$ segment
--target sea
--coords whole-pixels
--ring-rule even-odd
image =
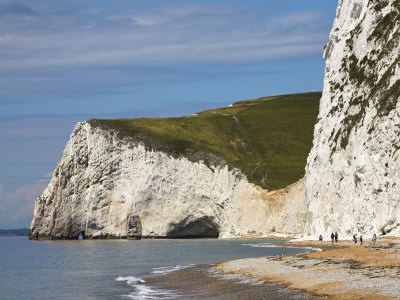
[[[259,239],[261,240],[225,239],[169,239],[155,240],[151,239],[135,240],[85,240],[63,241],[31,241],[24,237],[0,237],[0,299],[158,299],[174,299],[174,290],[159,290],[145,282],[150,277],[163,275],[197,265],[210,264],[236,259],[274,255],[283,255],[309,252],[309,249],[290,247],[282,247],[274,244],[282,241]]]

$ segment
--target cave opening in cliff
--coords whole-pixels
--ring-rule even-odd
[[[85,231],[82,231],[79,233],[78,240],[84,240],[85,238]]]
[[[167,238],[219,238],[219,227],[212,218],[207,216],[202,217],[194,220],[189,221],[186,219],[175,225],[173,229],[167,234]]]

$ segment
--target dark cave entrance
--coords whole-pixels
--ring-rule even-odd
[[[175,227],[167,234],[167,238],[219,238],[219,226],[214,222],[213,218],[206,216],[202,217],[191,221],[185,220],[175,225]]]

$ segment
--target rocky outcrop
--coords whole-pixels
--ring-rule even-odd
[[[400,4],[398,0],[341,0],[329,41],[325,49],[326,71],[318,121],[314,130],[314,143],[307,161],[306,178],[282,190],[270,192],[248,181],[241,171],[228,166],[221,157],[214,155],[205,162],[204,153],[191,153],[191,159],[184,155],[175,156],[127,136],[120,136],[116,130],[94,126],[91,122],[78,123],[49,185],[41,196],[37,198],[30,233],[30,239],[76,239],[81,234],[87,238],[204,237],[235,236],[257,234],[311,235],[328,234],[337,230],[341,238],[350,237],[353,233],[370,234],[376,233],[400,235],[400,65]]]
[[[308,212],[306,234],[316,236],[338,231],[342,237],[358,233],[369,235],[376,233],[400,235],[400,150],[400,63],[400,2],[396,0],[340,0],[337,15],[325,52],[326,68],[323,94],[320,105],[319,120],[315,127],[314,136],[314,144],[309,156],[306,174],[307,208]]]
[[[30,239],[77,239],[80,234],[88,238],[127,238],[160,237],[164,238],[237,236],[255,234],[279,233],[289,235],[296,235],[303,232],[306,219],[304,180],[283,190],[270,192],[248,182],[245,176],[237,169],[232,169],[223,164],[208,166],[201,161],[195,162],[183,157],[173,157],[161,151],[153,151],[144,144],[128,137],[121,137],[117,131],[97,127],[85,122],[77,125],[64,151],[63,157],[55,170],[50,183],[42,195],[37,198],[30,233]]]

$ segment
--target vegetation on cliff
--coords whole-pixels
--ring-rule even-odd
[[[364,19],[351,31],[346,42],[349,52],[348,56],[343,57],[341,71],[350,75],[343,85],[336,83],[333,88],[342,92],[345,85],[351,84],[360,92],[360,96],[354,96],[351,100],[344,118],[341,122],[342,126],[336,134],[332,132],[332,140],[335,145],[331,154],[338,149],[345,149],[348,144],[350,135],[359,124],[364,122],[364,118],[368,108],[375,107],[377,111],[376,117],[386,116],[395,109],[400,97],[400,80],[391,81],[395,74],[400,62],[400,57],[397,50],[399,46],[400,32],[398,29],[400,25],[400,4],[394,1],[392,10],[383,17],[377,20],[376,27],[370,34],[367,39],[368,43],[375,46],[362,57],[357,58],[354,51],[354,42],[360,37],[362,26]],[[377,13],[389,5],[389,1],[377,1],[373,7]],[[354,115],[349,111],[355,107],[359,107],[359,111]],[[368,133],[370,134],[376,129],[372,123]],[[337,106],[332,108],[330,114],[334,113],[338,110]],[[340,110],[344,104],[340,103]]]
[[[235,168],[239,168],[247,177],[249,181],[268,189],[277,189],[285,187],[297,181],[304,175],[307,157],[312,145],[313,129],[317,118],[319,101],[321,93],[311,93],[288,95],[255,99],[235,103],[229,107],[205,111],[189,117],[165,118],[150,118],[99,120],[95,119],[87,121],[93,126],[114,130],[122,137],[129,137],[142,142],[151,149],[165,152],[175,157],[183,156],[193,161],[203,161],[208,165],[225,164]]]

